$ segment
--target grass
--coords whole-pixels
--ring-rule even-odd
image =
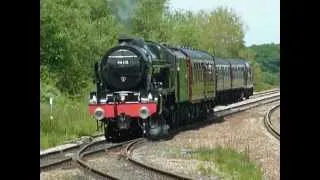
[[[82,136],[90,136],[96,132],[96,123],[94,119],[90,117],[87,111],[87,103],[82,103],[70,101],[67,101],[63,103],[54,104],[52,113],[53,119],[50,119],[50,107],[49,103],[40,103],[40,145],[41,149],[51,147],[56,145],[61,144],[67,140],[73,139]]]
[[[265,83],[261,82],[263,83],[257,83],[254,87],[254,91],[258,91],[256,92],[261,91],[272,89],[280,86],[278,85],[272,85]]]
[[[249,160],[247,153],[239,153],[232,149],[219,147],[212,149],[203,147],[196,149],[192,154],[190,158],[200,160],[198,161],[202,162],[197,164],[197,169],[204,175],[211,175],[215,176],[218,175],[225,179],[253,180],[258,180],[262,179],[262,173],[261,169],[254,164],[254,163]]]

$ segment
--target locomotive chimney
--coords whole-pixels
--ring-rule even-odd
[[[118,43],[121,44],[131,44],[136,45],[142,47],[144,46],[144,42],[143,38],[139,38],[127,35],[119,35],[118,39]]]

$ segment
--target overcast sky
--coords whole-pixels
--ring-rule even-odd
[[[245,36],[245,40],[247,47],[253,44],[274,43],[280,43],[280,0],[171,0],[171,7],[178,9],[188,9],[193,11],[204,10],[211,10],[221,5],[229,7],[235,10],[235,11],[242,19],[248,28]]]

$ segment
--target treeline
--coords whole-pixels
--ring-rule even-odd
[[[280,44],[264,44],[260,45],[254,45],[249,48],[255,51],[256,57],[256,62],[261,66],[262,74],[262,82],[266,84],[273,85],[279,85],[280,83]]]
[[[145,39],[186,46],[190,46],[208,51],[218,57],[246,58],[254,68],[254,79],[256,88],[264,88],[260,84],[268,78],[261,72],[266,70],[268,73],[273,74],[278,72],[273,65],[277,66],[277,60],[263,59],[270,52],[262,50],[257,46],[246,48],[244,44],[244,38],[246,27],[239,16],[231,9],[224,7],[220,7],[207,12],[204,11],[196,12],[173,10],[169,8],[169,0],[66,0],[40,0],[41,17],[40,21],[41,27],[41,44],[40,49],[41,57],[40,62],[41,80],[41,100],[47,100],[49,97],[62,95],[72,97],[87,95],[88,89],[92,88],[93,64],[101,59],[106,50],[116,43],[116,39],[119,34],[128,34],[142,37]],[[268,65],[269,62],[274,62],[274,64]],[[267,53],[260,56],[261,52]]]

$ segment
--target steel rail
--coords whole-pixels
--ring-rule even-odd
[[[264,118],[264,122],[265,126],[270,133],[277,139],[280,141],[280,133],[277,131],[275,129],[272,124],[271,119],[271,115],[274,111],[280,107],[280,104],[279,104],[275,106],[270,109],[266,114]]]

